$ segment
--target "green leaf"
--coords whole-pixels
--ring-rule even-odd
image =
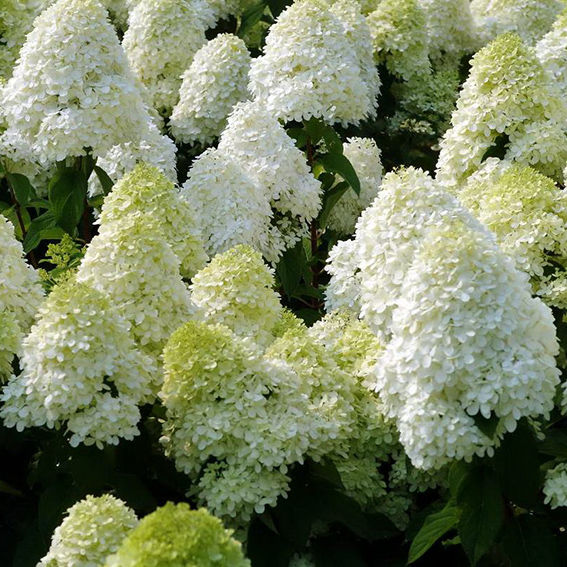
[[[318,158],[320,163],[323,165],[326,171],[339,174],[351,187],[357,195],[360,195],[360,182],[355,170],[350,162],[343,154],[333,153],[328,153]]]
[[[252,6],[243,13],[237,35],[242,39],[246,34],[254,25],[260,21],[263,15],[266,8],[266,2],[264,0]]]
[[[505,496],[517,505],[528,508],[536,504],[538,500],[540,484],[540,473],[537,443],[532,431],[528,424],[523,419],[518,425],[515,431],[506,435],[503,440],[493,459],[494,464]]]
[[[297,147],[301,149],[305,148],[308,139],[308,135],[304,128],[290,128],[286,130],[286,131],[289,136],[294,139]]]
[[[461,482],[457,496],[457,504],[461,510],[461,514],[458,526],[458,532],[463,546],[472,564],[475,565],[493,545],[500,532],[504,518],[504,503],[498,482],[494,474],[490,469],[483,467],[475,467],[469,471],[468,475]]]
[[[480,413],[473,416],[474,423],[481,431],[485,435],[491,439],[493,438],[497,428],[499,421],[499,417],[493,414],[488,418],[486,418]]]
[[[462,461],[455,461],[451,466],[449,470],[448,477],[448,481],[451,494],[452,498],[456,499],[460,489],[462,483],[469,473],[472,466]]]
[[[440,511],[427,516],[421,528],[413,540],[409,551],[408,564],[412,563],[424,555],[433,545],[436,542],[452,529],[456,527],[459,520],[459,510],[453,503],[449,503]]]
[[[501,547],[510,560],[509,566],[517,567],[558,567],[562,564],[557,539],[544,519],[525,514],[511,519],[507,523],[501,542]]]
[[[350,185],[345,181],[344,181],[327,191],[324,195],[322,208],[318,218],[319,226],[326,227],[330,214],[333,208],[339,201],[344,194],[350,189]]]
[[[86,195],[86,180],[83,173],[71,168],[59,169],[51,181],[48,188],[49,199],[56,224],[72,235],[83,214]]]
[[[28,231],[24,239],[23,244],[24,251],[27,253],[36,248],[43,238],[42,233],[55,227],[56,223],[55,217],[51,211],[47,211],[47,212],[33,219],[29,226]]]
[[[17,496],[21,497],[25,495],[19,490],[15,488],[8,483],[0,480],[0,493],[8,494],[13,496]]]
[[[36,193],[35,190],[26,176],[16,173],[7,173],[6,177],[10,185],[19,204],[23,206],[27,205],[31,199],[36,197]]]
[[[553,429],[546,431],[545,439],[539,443],[538,447],[540,453],[564,459],[567,459],[567,432],[559,429]]]
[[[105,171],[99,166],[94,165],[94,171],[101,184],[103,190],[104,196],[110,193],[114,185],[113,181]]]

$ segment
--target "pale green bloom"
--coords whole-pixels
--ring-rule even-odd
[[[567,463],[561,463],[552,468],[547,471],[543,487],[543,492],[545,496],[544,503],[549,505],[552,509],[567,506]]]

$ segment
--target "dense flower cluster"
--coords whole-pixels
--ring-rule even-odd
[[[471,0],[470,8],[482,39],[485,43],[506,32],[513,32],[519,34],[526,43],[533,44],[549,31],[555,19],[564,7],[564,3],[559,0]]]
[[[113,28],[107,19],[107,12],[97,0],[59,0],[40,15],[20,52],[20,59],[2,93],[2,113],[8,126],[0,139],[1,150],[9,157],[21,161],[39,162],[44,166],[74,156],[84,155],[89,148],[95,156],[104,155],[113,145],[139,140],[146,131],[149,117],[123,51]]]
[[[382,179],[383,168],[381,162],[381,153],[374,140],[366,138],[350,138],[344,146],[344,154],[354,167],[360,181],[360,194],[356,195],[352,188],[348,188],[331,211],[327,224],[329,228],[343,235],[352,234],[357,220],[363,210],[368,207],[377,195]]]
[[[345,1],[333,12],[323,0],[300,0],[287,8],[279,17],[268,33],[262,56],[253,60],[250,72],[250,89],[255,97],[273,116],[289,121],[307,119],[313,116],[322,118],[328,122],[357,123],[375,112],[378,81],[376,70],[368,67],[369,63],[365,55],[371,49],[369,32],[363,22],[352,17],[352,10]],[[366,34],[369,42],[364,50],[361,41]]]
[[[19,354],[21,339],[31,326],[36,312],[41,302],[43,295],[36,272],[25,262],[21,243],[15,238],[13,225],[0,213],[0,378],[0,382],[11,374],[11,365],[14,354]]]
[[[559,15],[552,28],[536,45],[536,55],[545,69],[559,86],[564,98],[567,94],[567,8]]]
[[[212,142],[220,133],[226,124],[226,119],[235,103],[246,99],[248,95],[247,85],[251,58],[245,44],[240,38],[230,34],[222,34],[207,43],[196,53],[190,66],[184,74],[179,93],[179,101],[173,110],[170,121],[171,130],[177,141],[190,144],[197,142],[204,144]]]
[[[216,255],[209,264],[194,277],[191,285],[192,299],[198,310],[198,316],[209,323],[217,323],[225,325],[238,335],[243,337],[250,336],[259,344],[266,344],[273,340],[273,331],[282,316],[282,309],[279,296],[273,290],[274,283],[273,270],[265,265],[260,254],[247,246],[239,245],[222,254]]]
[[[155,230],[161,233],[180,261],[180,270],[183,277],[190,278],[205,265],[207,258],[195,214],[189,203],[181,198],[177,188],[156,168],[144,164],[140,164],[116,184],[105,200],[100,214],[99,221],[105,231],[111,223],[117,224],[143,217],[147,231]]]
[[[124,35],[123,44],[130,64],[137,77],[147,89],[154,108],[164,115],[170,114],[178,99],[179,91],[182,81],[181,76],[189,66],[195,54],[206,41],[205,30],[214,23],[214,15],[212,9],[205,0],[138,0],[130,13],[128,29]]]
[[[0,412],[6,426],[16,427],[21,431],[25,427],[46,425],[51,428],[65,424],[69,432],[71,445],[86,444],[117,444],[120,438],[132,439],[138,432],[137,425],[140,415],[137,405],[150,399],[150,386],[158,371],[151,359],[139,351],[129,334],[129,326],[103,294],[85,285],[69,280],[54,289],[39,309],[37,321],[23,343],[20,362],[22,373],[8,382],[2,395],[4,405]]]
[[[567,506],[567,463],[560,463],[546,472],[543,488],[543,492],[545,496],[544,502],[549,505],[552,509]]]
[[[141,520],[135,528],[128,533],[116,553],[107,559],[104,567],[175,567],[195,565],[201,567],[249,567],[250,563],[243,555],[240,543],[233,539],[231,531],[224,528],[220,520],[214,517],[206,509],[193,510],[185,503],[176,504],[168,503]]]
[[[37,567],[89,567],[95,565],[104,565],[107,557],[116,552],[124,539],[136,526],[138,522],[136,515],[124,502],[108,494],[98,497],[88,496],[68,509],[64,520],[53,534],[50,548],[47,554],[39,563]]]
[[[527,164],[554,178],[561,179],[567,156],[565,125],[567,118],[567,106],[558,87],[545,72],[532,50],[526,47],[516,34],[504,34],[472,57],[472,67],[468,78],[463,85],[452,120],[452,127],[441,140],[441,152],[437,166],[439,179],[449,187],[457,187],[465,181],[467,177],[479,168],[487,151],[492,149],[502,152],[507,159]]]
[[[567,193],[556,186],[552,180],[526,166],[499,161],[492,158],[485,162],[484,167],[471,177],[458,195],[463,204],[486,226],[495,234],[502,249],[513,257],[518,268],[526,272],[531,277],[533,290],[542,296],[547,303],[563,308],[567,307],[567,285],[565,268],[560,264],[567,261]]]
[[[409,80],[417,75],[427,74],[430,70],[428,33],[426,25],[426,15],[418,0],[382,0],[374,11],[368,15],[367,19],[372,38],[372,43],[376,61],[380,64],[384,64],[391,74],[405,80]]]

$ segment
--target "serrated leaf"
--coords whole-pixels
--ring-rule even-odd
[[[110,193],[114,185],[113,181],[105,171],[99,166],[95,165],[94,167],[94,171],[101,185],[103,190],[103,194],[106,195]]]
[[[463,546],[472,564],[475,565],[488,551],[496,541],[504,521],[504,502],[499,485],[492,471],[487,468],[476,467],[471,470],[461,483],[457,497],[457,504],[461,511],[458,527],[458,532]]]
[[[350,189],[350,185],[346,182],[341,182],[324,194],[323,205],[318,218],[319,226],[326,227],[330,214],[335,205],[336,205],[344,194]]]
[[[72,235],[83,214],[85,204],[86,192],[86,183],[85,178],[82,172],[71,168],[59,169],[49,184],[48,191],[51,210],[55,218],[56,224]]]
[[[427,516],[421,528],[413,540],[409,551],[408,564],[412,563],[421,557],[441,538],[452,529],[456,527],[459,520],[459,510],[454,504],[450,503],[440,511]]]
[[[360,181],[354,168],[348,159],[343,154],[329,153],[318,158],[319,162],[322,164],[326,171],[338,174],[347,182],[357,195],[360,195]]]
[[[7,173],[6,177],[10,185],[19,204],[23,206],[27,205],[31,199],[35,198],[36,194],[35,190],[26,176],[16,173]]]
[[[245,36],[246,34],[255,24],[259,22],[263,15],[266,8],[266,1],[261,1],[248,9],[243,13],[237,35],[241,38]]]
[[[47,212],[33,219],[30,224],[26,235],[23,242],[24,251],[27,253],[36,248],[42,240],[42,233],[55,227],[56,225],[56,221],[55,217],[51,211],[47,211]]]

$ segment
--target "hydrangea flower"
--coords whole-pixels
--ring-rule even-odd
[[[429,49],[429,42],[427,32],[425,12],[420,5],[417,0],[382,0],[374,11],[367,16],[368,25],[370,29],[375,60],[380,64],[384,64],[391,74],[406,81],[417,75],[426,75],[430,72]]]
[[[213,516],[206,509],[192,510],[187,503],[174,504],[169,502],[141,520],[133,530],[129,532],[116,553],[107,559],[104,567],[176,567],[193,565],[201,567],[250,567],[250,562],[244,557],[240,543],[232,537],[232,531],[225,529],[221,521]]]
[[[138,78],[148,91],[152,106],[163,115],[168,115],[178,101],[182,75],[190,65],[194,55],[206,41],[205,30],[215,22],[212,9],[205,0],[138,0],[130,13],[128,29],[124,35],[123,44],[131,67]]]
[[[24,43],[27,33],[32,29],[34,18],[53,0],[4,0],[0,9],[0,37],[2,37],[2,44],[0,50],[0,78],[8,79],[12,72],[13,67],[18,57],[20,49]]]
[[[536,45],[536,54],[542,65],[560,88],[565,97],[567,94],[567,8],[559,16],[548,33],[540,39]]]
[[[99,218],[99,222],[103,228],[112,223],[120,223],[127,219],[142,218],[147,222],[146,229],[159,231],[163,236],[179,259],[181,274],[190,279],[207,261],[207,257],[195,214],[189,203],[180,197],[178,189],[157,168],[141,163],[119,181],[105,200]]]
[[[240,16],[248,9],[255,5],[254,4],[253,0],[209,0],[209,7],[213,10],[214,20],[216,21],[220,19],[226,19],[230,16]]]
[[[12,76],[3,90],[3,113],[7,128],[0,139],[3,153],[14,160],[37,162],[44,166],[75,156],[85,155],[88,149],[96,156],[104,155],[112,146],[130,141],[138,141],[146,130],[149,117],[121,46],[104,8],[97,0],[60,0],[44,11],[35,21],[34,28],[27,38]]]
[[[185,71],[179,93],[179,101],[173,110],[170,121],[171,130],[176,140],[189,144],[197,142],[208,144],[217,138],[226,125],[226,119],[235,104],[246,99],[248,95],[248,75],[251,58],[245,43],[239,38],[230,34],[222,34],[203,45],[196,54],[189,68]]]
[[[396,420],[401,442],[414,465],[425,470],[439,468],[455,460],[464,459],[468,461],[475,455],[492,455],[504,433],[514,431],[520,418],[550,417],[560,373],[555,364],[558,347],[552,313],[539,299],[532,297],[527,275],[516,270],[513,261],[499,249],[492,235],[484,229],[475,230],[460,218],[453,218],[427,230],[399,290],[398,305],[392,316],[392,338],[375,366],[376,388],[384,405],[386,415]],[[483,432],[476,422],[489,419],[496,420],[495,434],[491,436]]]
[[[268,199],[263,188],[252,179],[239,164],[217,149],[211,148],[202,153],[193,163],[189,176],[181,191],[182,198],[186,199],[195,210],[196,218],[200,221],[206,252],[211,256],[221,253],[238,244],[248,244],[270,258],[277,258],[281,252],[272,248],[268,235],[272,229],[271,224],[272,213]]]
[[[561,262],[567,263],[567,194],[551,180],[527,166],[499,161],[493,158],[485,162],[485,167],[473,174],[458,195],[462,203],[485,225],[495,234],[502,250],[512,256],[518,268],[526,272],[531,277],[533,289],[549,304],[563,308],[567,308],[567,274],[564,268],[557,268]]]
[[[32,267],[28,265],[25,259],[21,243],[15,238],[13,224],[0,213],[0,365],[0,382],[11,374],[11,365],[14,355],[19,353],[21,340],[31,326],[37,310],[42,300],[43,294],[38,275]]]
[[[558,179],[562,179],[562,170],[567,159],[567,146],[565,134],[565,124],[567,120],[567,106],[557,85],[552,83],[532,50],[526,47],[516,34],[504,34],[473,56],[470,74],[461,91],[452,120],[452,128],[448,130],[441,142],[441,151],[438,163],[438,179],[449,187],[456,188],[464,182],[466,178],[479,168],[487,152],[495,147],[505,155],[500,157],[532,166],[547,175]]]
[[[23,341],[20,363],[22,370],[20,375],[11,379],[4,389],[1,399],[5,402],[0,413],[7,427],[16,427],[20,431],[27,427],[36,426],[59,427],[64,424],[71,435],[70,442],[73,447],[81,443],[88,445],[118,444],[119,438],[131,439],[138,434],[137,423],[141,417],[137,405],[149,400],[151,383],[156,379],[157,369],[152,360],[137,349],[129,334],[129,326],[103,294],[83,284],[71,280],[57,285],[39,309],[37,321]]]
[[[548,32],[556,18],[565,5],[561,0],[471,0],[470,9],[484,44],[490,41],[499,35],[508,32],[517,33],[526,43],[533,44]]]
[[[98,159],[97,164],[115,183],[134,168],[137,164],[142,162],[157,168],[171,181],[177,182],[176,161],[176,145],[168,136],[161,134],[154,123],[150,121],[146,132],[138,142],[127,142],[114,146],[106,153]],[[89,192],[91,196],[98,195],[104,191],[96,175],[92,175],[89,179]]]
[[[245,245],[239,245],[221,254],[216,255],[208,265],[195,275],[191,284],[192,299],[198,310],[198,315],[208,323],[217,323],[225,325],[238,335],[244,337],[252,337],[258,344],[266,344],[273,340],[272,331],[282,316],[283,312],[279,297],[274,290],[274,271],[265,264],[260,253]]]
[[[560,463],[546,472],[543,488],[543,492],[545,497],[544,503],[549,505],[552,509],[567,506],[567,463]]]
[[[124,539],[136,526],[138,522],[136,515],[124,502],[107,494],[99,497],[90,495],[75,504],[67,510],[65,519],[56,529],[52,537],[51,545],[47,554],[39,563],[37,567],[90,567],[94,565],[103,565],[108,556],[116,552]]]
[[[115,308],[131,325],[131,334],[143,349],[158,358],[165,343],[173,331],[190,317],[194,310],[188,289],[181,276],[179,260],[151,215],[147,219],[141,214],[129,220],[125,219],[103,225],[98,235],[90,243],[77,274],[79,280],[108,295]],[[155,383],[159,383],[158,376]]]
[[[358,122],[374,113],[377,92],[369,89],[372,72],[360,58],[362,52],[361,43],[352,41],[355,35],[359,40],[363,27],[360,22],[353,27],[353,20],[344,20],[331,11],[324,0],[301,0],[294,3],[281,13],[267,35],[263,55],[252,62],[250,73],[250,89],[256,100],[274,116],[285,121],[308,119],[313,116],[321,118],[330,123],[340,122],[344,125]],[[372,49],[369,43],[365,51]],[[377,79],[371,83],[377,85]]]
[[[349,160],[357,173],[360,183],[360,195],[356,194],[353,189],[349,187],[332,209],[327,222],[328,227],[343,235],[348,235],[353,233],[358,218],[363,210],[367,208],[377,195],[382,180],[383,168],[381,162],[381,153],[374,140],[367,138],[355,138],[349,138],[344,147],[344,154]]]
[[[160,396],[166,409],[162,441],[167,454],[173,458],[178,469],[199,480],[195,490],[216,515],[231,517],[238,523],[247,521],[253,511],[263,512],[266,505],[274,505],[278,497],[287,491],[289,480],[286,475],[289,464],[302,461],[313,440],[318,437],[317,422],[308,410],[308,401],[303,392],[301,380],[289,365],[280,360],[263,358],[260,350],[250,339],[239,337],[223,325],[189,322],[172,334],[164,350],[165,377]]]
[[[478,43],[477,33],[470,6],[470,0],[419,0],[419,5],[425,13],[427,34],[429,39],[430,56],[435,60],[448,56],[458,60],[463,55],[475,51]]]
[[[222,132],[218,150],[236,161],[263,191],[272,208],[276,213],[273,220],[269,239],[271,251],[263,250],[270,261],[277,260],[282,251],[294,245],[307,231],[307,223],[317,215],[321,206],[321,183],[312,176],[303,153],[296,147],[279,122],[271,113],[255,101],[237,104],[228,119],[227,128]]]

